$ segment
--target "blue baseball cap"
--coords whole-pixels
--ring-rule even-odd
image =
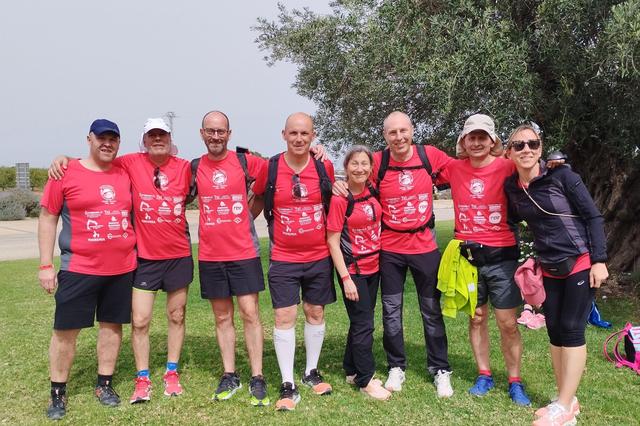
[[[90,129],[90,133],[93,133],[98,136],[104,133],[109,132],[115,133],[120,138],[120,132],[117,124],[111,121],[104,119],[96,119],[91,125]]]

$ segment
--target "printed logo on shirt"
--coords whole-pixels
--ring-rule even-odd
[[[480,225],[485,223],[486,222],[486,218],[482,214],[482,212],[478,211],[476,215],[473,218],[473,222]]]
[[[399,185],[401,190],[409,190],[413,188],[414,177],[413,176],[410,170],[402,170],[398,175],[398,179]]]
[[[501,222],[502,216],[500,212],[494,212],[489,215],[489,222],[492,224],[497,224]]]
[[[114,204],[116,201],[116,193],[114,188],[110,185],[101,185],[99,188],[100,195],[103,199],[103,203],[108,204]]]
[[[242,203],[238,202],[235,202],[232,206],[232,213],[235,215],[240,215],[243,211],[244,209]]]
[[[472,179],[470,183],[470,187],[469,188],[473,198],[481,198],[484,196],[484,192],[485,186],[484,181],[480,179]]]
[[[363,212],[364,212],[367,217],[368,220],[373,221],[374,217],[374,212],[372,206],[369,204],[364,204],[362,207]]]
[[[159,189],[164,190],[166,189],[169,183],[169,179],[168,179],[167,175],[160,171],[157,175],[157,177],[160,187]],[[154,183],[156,178],[154,176]]]
[[[213,171],[212,179],[213,187],[216,189],[222,189],[226,188],[227,184],[227,176],[224,170],[217,169]]]

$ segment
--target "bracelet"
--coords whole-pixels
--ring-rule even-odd
[[[341,282],[344,283],[346,280],[351,278],[349,274],[348,274],[344,276],[339,277],[341,278]]]
[[[41,271],[49,269],[53,269],[53,264],[49,264],[45,265],[41,265],[39,266],[39,270]]]

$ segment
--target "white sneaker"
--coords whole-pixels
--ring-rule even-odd
[[[356,374],[352,375],[346,375],[345,378],[345,382],[350,385],[355,385],[355,380]]]
[[[401,391],[402,387],[402,383],[404,383],[405,379],[405,372],[399,367],[394,367],[389,370],[389,374],[384,386],[388,390],[394,392]]]
[[[437,391],[437,396],[440,398],[448,398],[452,396],[454,392],[451,385],[450,378],[452,371],[439,370],[435,376],[434,381]]]

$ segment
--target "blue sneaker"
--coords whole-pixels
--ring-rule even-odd
[[[486,395],[494,386],[494,382],[492,376],[483,375],[479,375],[476,379],[475,384],[469,389],[469,393],[475,396],[479,396],[480,397]]]
[[[516,404],[520,406],[531,406],[531,402],[525,391],[523,384],[519,382],[514,382],[509,385],[509,395],[512,401]]]

